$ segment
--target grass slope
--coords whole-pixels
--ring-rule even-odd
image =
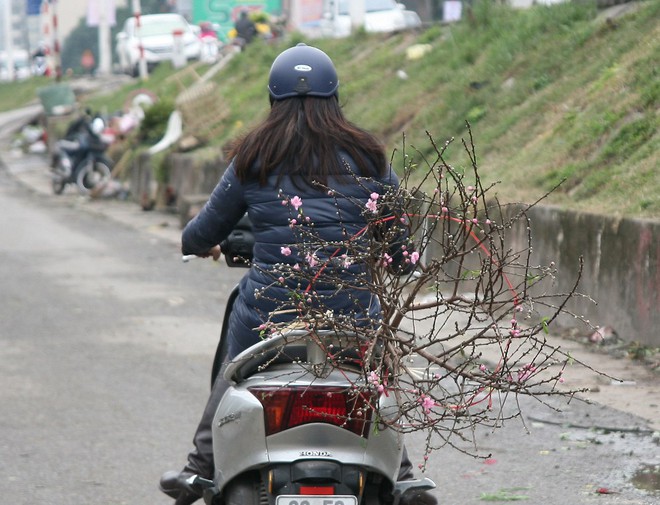
[[[459,140],[466,135],[466,120],[472,127],[481,176],[484,184],[499,183],[495,191],[502,201],[534,201],[562,182],[546,201],[563,207],[613,215],[660,218],[660,139],[659,135],[660,59],[660,0],[646,0],[625,6],[626,14],[611,18],[588,0],[516,11],[489,0],[480,0],[460,23],[446,26],[434,25],[419,33],[389,35],[357,34],[348,39],[308,41],[295,33],[282,45],[252,44],[214,77],[220,96],[230,109],[223,132],[213,143],[220,147],[264,116],[268,108],[266,88],[268,70],[275,56],[284,48],[304,40],[328,52],[338,68],[341,82],[340,97],[348,118],[380,136],[390,152],[402,152],[404,134],[406,149],[422,167],[427,157],[434,157],[429,134],[440,145],[452,137],[458,140],[448,149],[447,160],[458,169],[469,163]],[[150,87],[161,97],[171,97],[179,91],[167,66],[161,66],[146,83],[136,83],[131,88]],[[129,89],[112,98],[107,96],[92,106],[99,110],[119,108]],[[421,44],[431,50],[419,59],[407,58],[409,48]],[[0,111],[3,104],[0,86]]]
[[[421,34],[404,34],[390,37],[359,34],[347,40],[314,42],[335,60],[341,80],[340,96],[348,117],[379,135],[390,150],[401,149],[403,133],[407,144],[418,150],[419,163],[433,152],[426,131],[439,143],[466,135],[466,120],[472,125],[482,178],[487,183],[502,181],[495,190],[504,201],[533,201],[564,181],[547,202],[565,207],[620,216],[660,217],[660,138],[659,134],[660,58],[660,1],[650,0],[636,4],[624,15],[610,20],[587,1],[517,11],[489,2],[480,2],[464,21],[456,25],[431,27]],[[267,108],[265,90],[268,67],[281,47],[253,46],[234,60],[218,78],[223,99],[231,103],[232,114],[227,123],[227,139],[262,116]],[[468,161],[459,142],[449,148],[448,161],[458,166]],[[430,52],[416,61],[406,58],[408,48],[416,44],[430,44]],[[407,79],[398,76],[404,71]]]

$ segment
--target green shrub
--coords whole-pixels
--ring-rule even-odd
[[[174,110],[174,103],[170,100],[162,99],[146,109],[144,118],[140,125],[138,136],[140,142],[144,144],[153,144],[159,141],[164,135],[166,130],[169,117]]]

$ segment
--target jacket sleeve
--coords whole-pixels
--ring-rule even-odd
[[[198,215],[189,222],[183,230],[182,239],[182,254],[205,254],[213,247],[223,241],[230,233],[247,210],[247,205],[243,187],[237,176],[232,162],[227,169],[205,205]]]

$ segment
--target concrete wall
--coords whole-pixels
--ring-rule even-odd
[[[175,209],[182,217],[182,225],[191,217],[191,207],[204,202],[208,197],[226,169],[227,165],[221,155],[202,157],[198,154],[178,153],[169,154],[163,163],[168,176],[168,183],[159,183],[156,177],[152,159],[148,153],[140,153],[132,163],[128,180],[132,200],[141,205],[142,209],[149,210],[154,208],[162,210],[167,207],[172,207],[170,200],[173,200]]]
[[[584,298],[576,298],[568,307],[574,311],[585,316],[596,326],[611,326],[623,340],[660,348],[660,222],[612,218],[584,213],[564,211],[548,207],[537,207],[528,212],[531,222],[533,254],[533,262],[547,265],[554,260],[559,272],[556,292],[566,292],[570,290],[577,275],[580,255],[584,257],[584,269],[578,291],[591,296],[596,304]],[[526,224],[522,222],[512,231],[518,246],[525,244],[527,233]],[[573,317],[564,317],[557,322],[564,326],[576,326]]]
[[[526,211],[531,222],[532,242],[532,265],[547,265],[554,262],[558,270],[556,284],[550,289],[554,293],[565,293],[571,290],[577,277],[580,257],[584,257],[584,267],[578,291],[590,297],[576,297],[566,306],[569,310],[586,317],[595,326],[611,326],[624,341],[635,342],[652,347],[660,347],[660,239],[660,222],[610,218],[592,214],[564,211],[550,207],[539,206]],[[205,201],[226,168],[226,163],[222,158],[202,160],[190,154],[173,154],[168,156],[169,185],[177,195],[176,204],[183,225]],[[142,155],[136,161],[131,172],[131,195],[141,206],[149,198],[154,199],[163,188],[157,187],[148,155]],[[527,249],[527,222],[522,219],[506,235],[507,244],[514,252]],[[557,323],[560,327],[588,329],[569,315],[558,319]]]

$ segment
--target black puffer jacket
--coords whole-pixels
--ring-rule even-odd
[[[318,191],[305,186],[297,187],[288,176],[283,176],[278,184],[278,174],[271,175],[266,185],[261,187],[256,180],[242,184],[237,177],[232,163],[216,187],[204,208],[183,230],[182,253],[187,254],[201,254],[223,241],[247,211],[251,221],[255,240],[252,266],[239,285],[240,293],[231,313],[229,324],[229,354],[231,358],[259,340],[259,326],[268,320],[268,315],[290,299],[293,290],[304,291],[305,285],[298,287],[300,279],[281,281],[283,263],[286,269],[297,264],[305,268],[310,268],[309,251],[298,251],[294,245],[301,243],[300,236],[291,225],[291,219],[313,223],[314,235],[324,242],[340,242],[356,235],[366,224],[364,213],[372,193],[384,194],[388,189],[398,186],[398,179],[393,172],[377,180],[350,176],[344,182],[329,179],[328,186],[334,191]],[[339,314],[350,315],[358,324],[379,317],[380,307],[375,296],[365,289],[338,289],[335,285],[324,284],[322,276],[314,284],[314,289],[324,308]],[[362,268],[359,264],[346,267],[342,274],[351,277],[358,275]],[[317,259],[320,265],[332,253],[316,249],[312,263]],[[344,153],[341,158],[356,172],[355,163]],[[277,321],[292,319],[296,314],[280,315]],[[297,202],[299,198],[302,203],[296,211]]]

